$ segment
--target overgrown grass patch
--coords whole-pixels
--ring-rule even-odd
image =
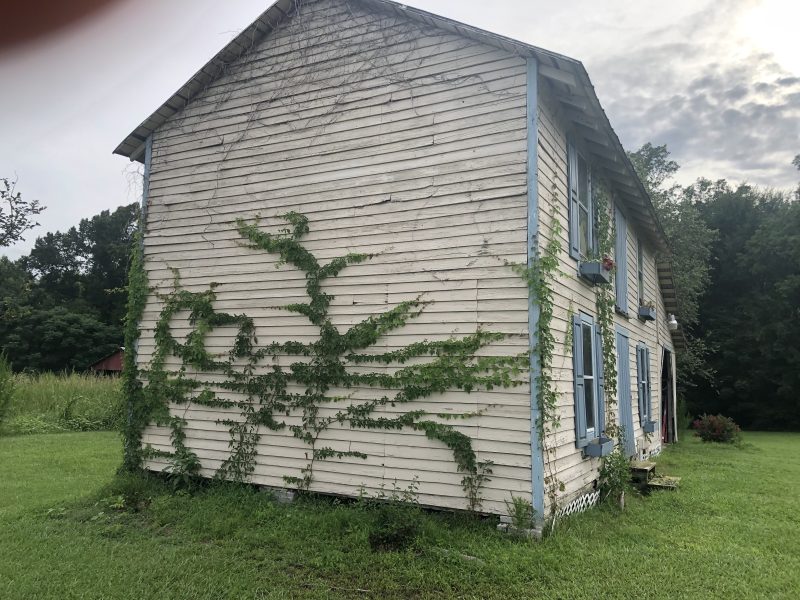
[[[794,598],[800,590],[800,523],[796,500],[800,495],[800,434],[747,434],[743,447],[715,446],[688,439],[659,458],[659,471],[683,477],[680,490],[631,498],[624,513],[601,507],[562,523],[553,536],[536,545],[497,534],[492,520],[410,509],[417,526],[412,542],[398,551],[373,551],[369,539],[378,518],[375,505],[310,496],[284,506],[273,501],[268,494],[246,486],[210,485],[191,493],[172,493],[170,485],[155,477],[114,479],[121,449],[112,433],[0,438],[0,481],[15,483],[0,487],[0,597],[5,598],[478,598],[681,597]]]
[[[92,374],[64,373],[43,373],[39,374],[19,374],[14,376],[14,389],[0,432],[7,435],[54,433],[68,431],[94,431],[115,429],[119,426],[122,415],[121,383],[119,378],[97,376]]]

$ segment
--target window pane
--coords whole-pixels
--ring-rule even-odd
[[[578,180],[579,192],[578,201],[585,207],[589,207],[588,171],[587,165],[583,158],[579,156],[578,159]]]
[[[578,212],[579,214],[579,251],[584,256],[588,256],[589,252],[589,233],[590,223],[588,211],[581,205]]]
[[[593,332],[591,326],[583,324],[582,328],[583,346],[583,355],[584,375],[590,377],[594,374],[593,369]]]
[[[580,254],[584,256],[588,256],[590,249],[591,226],[590,215],[590,201],[589,178],[588,166],[585,160],[579,154],[578,159],[578,219],[578,241]]]
[[[637,251],[638,249],[638,291],[640,306],[645,301],[644,294],[643,264],[643,251],[641,241],[639,241]]]
[[[595,429],[594,399],[594,382],[592,378],[585,378],[584,380],[586,425],[587,429]]]
[[[646,384],[642,384],[642,388],[641,392],[642,396],[642,408],[644,418],[649,418],[649,401]]]

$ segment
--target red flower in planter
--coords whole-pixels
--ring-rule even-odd
[[[608,256],[604,256],[602,260],[602,265],[605,271],[610,271],[615,267],[615,263],[612,258]]]

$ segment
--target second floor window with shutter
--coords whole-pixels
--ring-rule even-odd
[[[591,173],[590,166],[571,141],[568,145],[569,199],[569,226],[570,254],[574,259],[585,260],[589,258],[594,248],[595,238],[594,226],[595,224],[591,185]]]
[[[627,314],[628,308],[628,277],[627,254],[627,222],[625,216],[617,206],[615,209],[615,226],[616,232],[615,255],[616,268],[615,275],[615,283],[616,305],[617,310],[624,314]]]
[[[637,271],[638,277],[638,300],[639,306],[644,306],[646,300],[644,296],[644,255],[641,240],[638,240],[637,251],[637,255],[638,267]]]

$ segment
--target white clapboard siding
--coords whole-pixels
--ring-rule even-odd
[[[553,323],[556,337],[553,364],[553,378],[560,395],[558,404],[562,425],[556,434],[548,436],[547,446],[554,449],[555,463],[553,467],[559,480],[564,483],[565,489],[559,496],[559,503],[564,503],[587,490],[597,479],[600,460],[585,458],[575,446],[572,348],[565,345],[566,332],[571,325],[568,319],[569,310],[586,313],[596,318],[595,291],[576,277],[577,262],[569,256],[567,182],[567,126],[545,82],[540,80],[540,97],[538,109],[538,179],[541,243],[545,244],[550,238],[553,205],[562,230],[561,241],[563,249],[560,262],[561,274],[555,289],[555,307]],[[651,351],[652,413],[657,419],[660,405],[660,363],[663,346],[672,347],[668,333],[663,323],[663,300],[658,286],[654,249],[645,242],[645,296],[657,303],[657,322],[644,323],[635,317],[638,304],[637,287],[636,231],[630,218],[627,235],[628,249],[628,288],[631,319],[615,314],[615,323],[630,332],[630,350],[631,394],[635,437],[638,448],[648,452],[660,446],[660,435],[655,433],[647,443],[640,427],[636,378],[636,344],[641,341],[647,343]]]
[[[371,261],[349,267],[323,285],[332,296],[331,320],[341,330],[416,297],[431,302],[418,317],[386,335],[366,354],[398,349],[415,342],[473,334],[478,327],[509,334],[479,352],[486,356],[512,356],[528,350],[528,295],[526,285],[503,262],[526,262],[527,190],[526,64],[523,58],[397,17],[372,13],[340,0],[303,2],[301,11],[227,68],[226,72],[154,133],[145,242],[145,268],[151,285],[161,294],[170,292],[175,268],[185,289],[199,293],[216,283],[216,310],[253,317],[259,342],[317,340],[318,330],[303,317],[274,307],[307,301],[304,273],[263,252],[245,247],[235,227],[239,217],[274,232],[285,225],[276,216],[292,210],[307,215],[311,231],[303,241],[322,263],[350,252],[376,254]],[[418,477],[422,504],[465,509],[466,500],[450,449],[416,431],[359,430],[337,425],[324,433],[320,443],[341,451],[362,451],[370,457],[316,462],[313,490],[353,495],[396,483],[403,488]],[[412,409],[455,415],[480,411],[480,416],[447,421],[472,439],[479,460],[493,461],[493,473],[483,492],[485,510],[501,513],[510,494],[531,494],[530,389],[525,380],[521,385],[502,389],[447,392],[405,405],[381,407],[376,414],[395,416]],[[190,403],[170,408],[187,420],[187,445],[198,454],[204,475],[211,476],[229,455],[229,434],[221,419],[242,419],[238,410],[211,408]],[[287,431],[262,430],[253,482],[283,487],[283,476],[299,476],[310,449]],[[153,335],[162,304],[155,294],[149,298],[142,321],[138,360],[145,369],[155,350]],[[224,356],[233,345],[236,327],[219,327],[207,335],[208,350]],[[207,383],[222,398],[245,402],[247,397],[214,386],[220,375],[187,369],[187,376]],[[161,450],[170,450],[169,429],[151,425],[143,442]],[[397,391],[369,388],[338,391],[357,402],[393,395]],[[173,320],[173,335],[181,341],[192,330],[184,311]],[[353,372],[394,372],[398,365],[359,365]],[[340,407],[335,404],[321,407],[322,415],[334,414]],[[164,469],[164,459],[148,461],[150,468]],[[287,424],[299,423],[299,415],[284,417]],[[169,358],[167,368],[179,368],[178,360]],[[280,357],[283,366],[300,357]],[[272,365],[268,358],[256,370]]]

